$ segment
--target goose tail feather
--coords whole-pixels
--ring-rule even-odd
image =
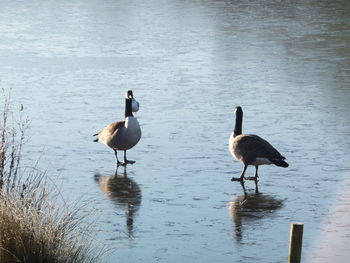
[[[281,159],[270,159],[271,162],[277,166],[283,167],[285,168],[289,166],[289,164],[283,160]]]

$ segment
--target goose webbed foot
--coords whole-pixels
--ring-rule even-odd
[[[245,178],[243,177],[233,177],[232,176],[231,181],[235,181],[244,182]]]
[[[121,162],[118,160],[117,161],[117,167],[121,166],[125,166],[125,163]]]
[[[255,182],[256,183],[257,183],[259,179],[258,172],[258,166],[255,166],[256,170],[255,169],[255,173],[253,177],[248,177],[245,179],[250,180],[254,180]]]
[[[235,177],[233,177],[232,176],[231,181],[237,181],[244,182],[245,178],[244,175],[248,165],[244,165],[243,171],[242,172],[239,178]]]
[[[127,164],[134,164],[135,162],[136,161],[126,160],[124,161],[126,162],[122,162],[118,161],[117,164],[118,168],[120,166],[126,167]]]
[[[251,177],[245,177],[246,180],[251,180],[258,181],[258,177],[253,176]]]
[[[135,162],[136,161],[128,160],[127,161],[126,154],[126,150],[124,150],[124,165],[130,164],[134,164]]]

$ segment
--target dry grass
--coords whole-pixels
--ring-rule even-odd
[[[16,123],[11,113],[9,99],[5,96],[3,100],[4,107],[0,113],[1,118],[0,123],[0,263],[24,262],[28,263],[91,262],[100,262],[101,253],[96,253],[96,249],[92,247],[91,239],[87,234],[89,230],[83,223],[84,219],[76,209],[58,208],[53,204],[55,192],[48,184],[46,175],[33,169],[21,171],[21,152],[25,137],[25,132],[28,122],[21,117],[21,111]]]

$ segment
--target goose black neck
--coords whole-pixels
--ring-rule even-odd
[[[132,111],[132,99],[125,99],[125,118],[128,117],[133,116]]]
[[[236,114],[236,119],[234,131],[234,137],[239,135],[242,134],[242,127],[243,113],[241,109],[237,109]]]

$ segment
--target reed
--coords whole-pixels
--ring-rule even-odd
[[[10,108],[9,98],[4,96],[0,122],[0,263],[21,262],[32,263],[101,262],[101,250],[94,248],[92,239],[88,234],[90,230],[83,215],[82,217],[79,209],[67,208],[56,205],[58,190],[48,183],[47,175],[35,169],[21,169],[21,158],[22,148],[25,141],[25,131],[28,125],[28,121],[20,116],[16,122]]]

